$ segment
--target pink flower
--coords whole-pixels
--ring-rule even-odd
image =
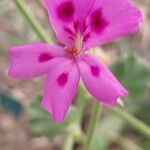
[[[51,113],[54,121],[59,122],[63,121],[66,115],[76,93],[79,84],[80,76],[86,88],[96,100],[110,106],[115,106],[119,97],[127,96],[128,92],[102,62],[93,57],[88,54],[88,49],[111,41],[123,35],[130,33],[139,31],[139,25],[143,19],[140,11],[129,3],[128,0],[45,0],[45,5],[47,9],[52,27],[58,40],[63,46],[58,46],[41,43],[14,47],[10,49],[11,66],[9,72],[9,76],[21,79],[28,79],[42,75],[47,74],[47,78],[45,83],[43,100],[42,101],[42,107],[50,113]]]

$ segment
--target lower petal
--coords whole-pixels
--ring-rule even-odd
[[[54,68],[51,68],[50,72],[46,81],[44,91],[44,97],[42,103],[42,108],[43,108],[47,111],[52,114],[53,120],[58,123],[59,122],[63,121],[66,115],[76,93],[79,81],[80,75],[79,77],[79,72],[77,66],[70,60],[67,59],[63,61],[62,60],[61,64],[55,65]]]
[[[82,78],[86,88],[91,94],[94,97],[99,101],[105,104],[110,106],[114,106],[117,104],[117,100],[119,97],[123,97],[128,95],[128,92],[120,83],[115,77],[109,70],[102,62],[98,62],[95,58],[91,57],[92,56],[85,55],[82,60],[81,59],[78,63],[78,65],[81,75]]]

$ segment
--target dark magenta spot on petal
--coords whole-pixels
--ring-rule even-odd
[[[108,24],[108,22],[103,18],[101,9],[98,9],[94,11],[91,16],[91,26],[92,30],[95,30],[93,31],[98,33],[104,30]]]
[[[75,31],[77,32],[79,30],[80,26],[80,24],[78,20],[73,22],[75,23],[73,24],[74,26]]]
[[[63,86],[67,83],[68,79],[68,74],[67,73],[63,73],[58,77],[57,81],[59,86]]]
[[[39,58],[39,62],[45,62],[51,60],[53,57],[48,53],[44,53],[40,55]]]
[[[82,33],[86,32],[87,28],[87,26],[85,22],[82,27]]]
[[[69,28],[67,26],[66,28],[65,26],[64,31],[71,35],[74,35],[73,31]]]
[[[88,33],[84,35],[83,40],[85,42],[87,42],[91,36],[90,33]]]
[[[87,27],[86,22],[82,20],[78,21],[80,20],[76,20],[76,22],[75,20],[73,26],[74,24],[74,28],[75,32],[85,33],[84,32],[86,31]]]
[[[69,39],[74,41],[76,39],[72,36],[68,36]]]
[[[93,66],[89,67],[91,68],[92,75],[96,77],[98,77],[100,72],[100,70],[98,66]]]
[[[57,10],[57,14],[59,18],[63,21],[67,22],[72,20],[73,18],[74,13],[75,9],[72,1],[66,1],[62,3],[58,6],[56,12]]]

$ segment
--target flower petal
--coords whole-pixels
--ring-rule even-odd
[[[45,0],[45,6],[48,12],[50,22],[52,27],[55,32],[56,36],[58,40],[58,41],[67,46],[73,45],[73,43],[72,39],[68,38],[68,36],[64,29],[66,27],[70,26],[71,22],[72,23],[74,15],[74,5],[72,0]]]
[[[82,78],[86,88],[91,94],[94,97],[99,101],[102,102],[107,105],[114,106],[115,106],[119,97],[126,96],[128,95],[128,91],[123,87],[115,77],[109,70],[102,62],[99,62],[94,58],[90,56],[86,55],[81,59],[83,60],[78,61],[78,65],[81,75]]]
[[[34,77],[45,74],[46,73],[49,71],[49,67],[51,60],[55,57],[60,57],[65,55],[65,50],[61,47],[57,46],[53,46],[48,44],[37,43],[39,44],[35,44],[20,46],[12,47],[10,50],[10,57],[11,65],[9,71],[9,75],[12,77],[26,79]]]
[[[76,8],[75,17],[77,18],[74,18],[80,21],[81,20],[85,20],[86,18],[89,14],[94,4],[95,0],[74,0],[75,8]]]
[[[84,24],[83,21],[85,21],[86,16],[88,15],[92,7],[95,0],[45,0],[45,6],[47,9],[50,21],[51,24],[53,29],[55,32],[56,36],[59,41],[60,42],[66,46],[71,47],[69,46],[74,46],[74,44],[76,33],[76,25],[83,24]]]
[[[48,75],[48,77],[45,83],[44,93],[44,97],[42,103],[42,108],[51,113],[54,121],[58,123],[59,122],[63,121],[66,115],[76,93],[79,82],[79,78],[80,78],[78,69],[76,65],[70,60],[66,59],[62,61],[61,64],[58,64],[53,67]]]
[[[111,41],[115,40],[115,39],[127,34],[139,31],[139,23],[143,21],[142,14],[142,13],[127,0],[114,0],[116,1],[110,0],[95,0],[95,2],[91,12],[90,13],[88,18],[87,19],[88,28],[85,34],[86,35],[90,34],[88,40],[86,38],[86,42],[84,44],[84,49],[86,50],[92,47],[98,46],[98,45],[107,43]]]

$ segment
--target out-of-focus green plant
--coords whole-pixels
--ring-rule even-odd
[[[131,55],[127,57],[127,58],[119,60],[112,66],[112,70],[115,74],[120,80],[127,88],[129,91],[129,97],[130,95],[131,99],[136,100],[140,99],[144,97],[146,93],[145,92],[147,91],[150,84],[150,67],[149,67],[139,60],[139,58],[133,55]]]
[[[109,145],[111,140],[115,134],[119,134],[119,132],[122,128],[123,127],[123,123],[122,119],[118,117],[115,115],[110,115],[105,118],[103,118],[99,123],[98,121],[96,127],[93,138],[91,143],[90,150],[100,150],[100,149],[104,150],[108,150]]]
[[[48,42],[48,43],[52,42],[51,37],[50,39],[47,33],[38,21],[30,11],[26,5],[23,0],[14,0],[14,3],[15,1],[17,7],[26,19],[30,24],[37,35],[41,41]]]

